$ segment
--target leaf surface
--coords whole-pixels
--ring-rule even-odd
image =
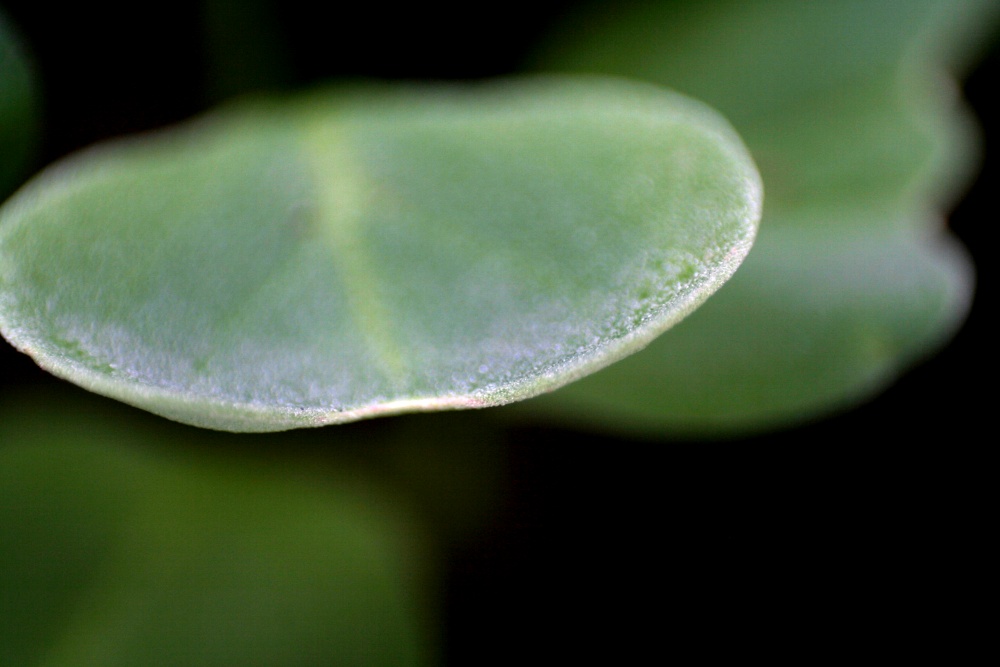
[[[180,421],[227,430],[277,430],[407,411],[494,405],[519,400],[570,382],[639,349],[694,308],[731,275],[750,248],[760,214],[761,188],[755,166],[729,125],[704,105],[658,88],[609,79],[540,79],[463,88],[357,88],[326,91],[290,100],[243,102],[174,130],[90,149],[47,170],[0,210],[0,326],[8,340],[50,371],[95,391]]]

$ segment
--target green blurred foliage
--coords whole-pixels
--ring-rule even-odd
[[[988,553],[989,470],[980,441],[990,405],[966,400],[973,392],[953,373],[915,385],[906,405],[884,412],[887,402],[861,409],[861,421],[834,420],[765,440],[664,447],[588,435],[582,424],[593,407],[570,411],[574,431],[521,426],[501,412],[413,417],[283,436],[220,436],[173,425],[70,388],[37,391],[55,384],[6,347],[0,360],[0,663],[13,664],[287,664],[379,664],[405,664],[515,662],[556,650],[555,662],[576,651],[591,659],[610,643],[617,662],[687,646],[711,652],[726,643],[744,652],[796,650],[789,639],[855,656],[875,644],[897,658],[906,645],[953,662],[989,622],[969,612],[964,594],[983,585],[976,559]],[[186,59],[201,13],[155,4],[123,33],[119,16],[97,4],[66,8],[59,21],[30,33],[37,42],[70,46],[40,53],[41,75],[75,83],[51,90],[45,160],[109,134],[155,126],[201,109],[192,65]],[[495,33],[454,29],[454,7],[405,7],[394,34],[383,7],[361,8],[367,19],[330,26],[312,6],[272,2],[247,34],[279,33],[282,4],[321,38],[300,40],[309,72],[360,74],[432,76],[411,62],[447,64],[447,77],[469,76],[472,55],[525,37],[523,11],[500,12]],[[873,156],[861,179],[851,177],[851,145],[835,132],[812,133],[816,117],[779,115],[769,139],[802,151],[801,181],[772,185],[776,201],[807,203],[812,184],[828,177],[806,153],[843,148],[842,178],[817,201],[837,203],[845,193],[889,211],[915,194],[941,209],[967,175],[967,156],[920,172],[944,177],[938,185],[897,167],[911,163],[897,153]],[[0,152],[0,191],[24,179],[25,104],[22,47],[10,50],[9,24],[0,20],[0,138],[17,146]],[[242,30],[214,56],[208,98],[263,86],[295,86],[284,56],[259,58],[271,40],[248,40]],[[805,107],[842,109],[841,125],[881,128],[859,136],[863,147],[910,131],[895,122],[897,82],[889,77],[818,97]],[[860,268],[853,276],[859,294],[868,294],[865,253],[893,247],[896,258],[929,252],[922,239],[887,232],[876,248],[831,237]],[[809,342],[818,349],[859,349],[851,336],[840,340],[837,311],[817,300],[785,323],[791,333],[829,322],[828,333]],[[769,293],[801,299],[799,262],[779,246],[798,247],[793,235],[773,248]],[[878,37],[849,61],[853,72],[890,71],[897,53]],[[136,61],[146,75],[97,76],[129,61],[131,53],[111,36],[162,52],[161,62]],[[841,305],[859,322],[907,294],[890,291],[868,302],[840,292]],[[442,567],[449,567],[466,603],[440,622]],[[768,104],[752,78],[731,113]],[[900,2],[881,5],[887,15],[856,34],[897,27]],[[807,263],[832,271],[840,265],[838,253],[812,253]],[[746,26],[734,24],[713,38],[721,54]],[[708,41],[695,43],[686,58],[709,68]],[[448,562],[442,545],[458,545],[479,559]],[[791,62],[807,82],[824,57]],[[809,37],[804,45],[825,54],[853,51]],[[889,330],[911,328],[911,318],[882,311]],[[211,25],[241,25],[219,3]],[[911,217],[877,216],[888,228],[913,226]],[[252,62],[280,62],[265,74],[240,69]],[[880,201],[886,179],[908,192]],[[732,286],[713,299],[754,300]],[[508,71],[509,53],[478,72]],[[517,476],[495,491],[512,456]],[[759,58],[770,59],[769,39],[758,38]],[[775,382],[774,390],[795,400],[798,390]],[[891,262],[887,268],[913,276],[908,262]],[[816,388],[816,376],[799,368],[801,382]],[[730,86],[710,73],[695,83]],[[917,141],[914,155],[927,155],[927,141]],[[136,112],[135,99],[147,101],[146,115]],[[740,3],[744,15],[764,3]],[[776,357],[788,349],[772,340]],[[260,45],[252,59],[239,54]]]
[[[871,399],[918,361],[930,356],[952,337],[969,312],[974,272],[966,252],[945,229],[941,216],[970,176],[977,157],[977,132],[948,77],[979,48],[999,12],[994,2],[885,2],[853,1],[807,3],[794,0],[752,3],[721,1],[709,3],[662,2],[597,3],[562,25],[537,58],[538,68],[616,74],[668,85],[710,103],[732,121],[757,161],[765,182],[764,214],[755,248],[733,279],[707,304],[644,351],[526,407],[560,414],[563,419],[633,434],[741,435],[801,423]]]
[[[37,141],[39,103],[34,74],[20,41],[5,15],[0,10],[0,202],[7,197],[25,173]]]
[[[272,439],[254,455],[233,441],[142,416],[69,391],[43,393],[27,391],[0,403],[0,592],[0,663],[12,665],[317,665],[434,665],[435,610],[425,593],[432,583],[426,522],[416,517],[400,494],[385,491],[370,472],[342,460],[305,462],[288,455],[289,439]],[[59,419],[52,419],[52,406],[58,406]]]

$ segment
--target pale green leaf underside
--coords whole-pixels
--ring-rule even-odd
[[[605,79],[539,79],[465,88],[364,88],[323,92],[294,100],[246,102],[172,131],[91,149],[44,172],[0,211],[0,323],[6,338],[49,370],[93,390],[183,422],[221,429],[263,431],[347,421],[394,412],[502,404],[550,390],[615,361],[645,344],[690,311],[728,278],[749,250],[760,214],[761,188],[755,168],[738,138],[721,118],[703,105],[654,87]]]
[[[550,69],[608,73],[645,79],[697,96],[727,114],[759,164],[767,190],[761,230],[754,252],[732,281],[699,312],[635,357],[531,404],[531,408],[634,432],[736,433],[801,421],[857,401],[886,386],[904,368],[946,340],[966,314],[973,283],[970,259],[943,230],[939,211],[967,179],[976,154],[973,128],[942,73],[995,18],[997,5],[984,2],[846,0],[816,3],[787,0],[755,3],[721,0],[714,2],[653,2],[596,6],[551,43],[542,63]]]

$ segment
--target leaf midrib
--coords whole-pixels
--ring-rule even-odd
[[[364,211],[370,210],[377,186],[368,179],[363,165],[351,148],[344,128],[328,121],[310,120],[305,122],[297,136],[299,152],[306,163],[305,172],[312,176],[312,191],[315,197],[312,223],[320,233],[316,237],[325,243],[330,252],[332,265],[343,281],[347,308],[352,318],[366,334],[365,340],[385,377],[398,390],[403,388],[410,372],[399,342],[392,334],[390,310],[382,297],[376,266],[364,241],[363,226],[365,222]]]

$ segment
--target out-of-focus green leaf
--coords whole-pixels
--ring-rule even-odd
[[[658,429],[686,433],[747,432],[841,407],[882,388],[901,366],[941,342],[941,325],[961,318],[973,280],[965,252],[949,238],[935,233],[927,241],[909,232],[886,230],[852,236],[829,229],[820,247],[820,234],[801,230],[763,236],[738,274],[742,278],[715,295],[694,320],[687,320],[643,351],[552,395],[531,409],[544,409],[575,425],[602,427],[633,433],[649,433]],[[669,383],[684,381],[683,391]]]
[[[263,461],[223,454],[198,432],[120,412],[104,413],[108,406],[59,396],[59,417],[54,419],[51,400],[26,395],[0,406],[0,664],[21,666],[244,665],[433,665],[433,619],[427,608],[427,546],[410,513],[401,510],[396,499],[354,472],[309,468],[277,458]]]
[[[22,47],[4,14],[0,10],[0,200],[6,197],[21,176],[36,139],[37,127],[36,91],[32,73]]]
[[[243,103],[171,132],[96,148],[51,168],[19,192],[0,212],[0,325],[6,338],[49,370],[85,387],[182,422],[228,430],[276,430],[401,412],[505,404],[560,386],[631,353],[686,315],[729,277],[748,251],[756,231],[761,196],[757,170],[728,124],[702,104],[652,86],[614,80],[542,78],[464,88],[329,90],[297,100]]]
[[[890,383],[903,369],[947,340],[965,316],[972,288],[972,267],[965,253],[943,229],[939,212],[969,175],[975,156],[975,133],[945,74],[993,23],[997,3],[920,0],[909,2],[850,0],[817,3],[779,0],[772,2],[655,2],[603,5],[569,23],[539,61],[549,69],[610,73],[647,79],[704,99],[727,115],[748,144],[764,178],[766,194],[761,230],[755,249],[733,280],[697,314],[655,341],[645,352],[529,405],[583,421],[644,433],[665,431],[710,434],[768,428],[811,418],[870,396]]]

